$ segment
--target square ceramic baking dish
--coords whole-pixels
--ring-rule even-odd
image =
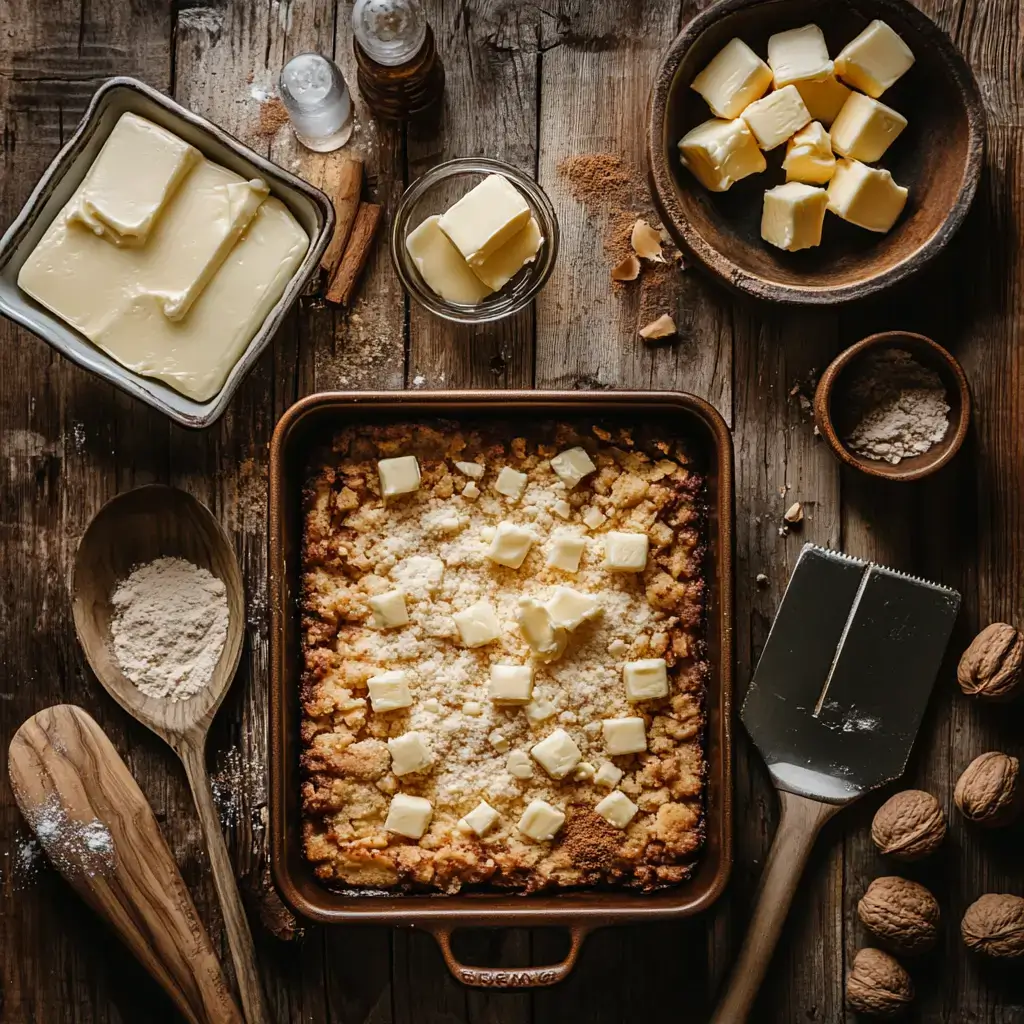
[[[733,489],[731,437],[723,419],[710,405],[693,396],[671,392],[419,391],[315,394],[293,405],[277,424],[271,445],[269,582],[271,602],[270,773],[271,860],[275,881],[285,899],[299,914],[320,923],[413,925],[433,933],[454,976],[466,984],[492,987],[530,987],[554,984],[570,973],[586,933],[601,926],[679,918],[702,912],[721,895],[731,868],[732,541]],[[300,565],[302,522],[301,495],[309,450],[334,430],[347,424],[404,421],[436,417],[463,420],[485,417],[534,422],[540,417],[575,422],[593,417],[625,425],[662,423],[670,436],[685,436],[700,449],[708,482],[708,589],[707,636],[710,667],[705,745],[708,766],[705,847],[694,876],[681,885],[650,893],[607,890],[531,895],[480,893],[440,896],[333,890],[318,881],[304,856],[301,843],[299,743],[301,658],[299,628]],[[562,964],[506,970],[461,965],[451,951],[451,933],[459,927],[556,926],[570,931],[570,949]]]
[[[207,427],[223,413],[239,384],[271,340],[288,311],[318,267],[334,228],[334,211],[330,200],[319,190],[260,156],[222,129],[136,79],[117,76],[99,87],[75,132],[44,173],[13,223],[0,239],[0,311],[47,342],[61,354],[188,427]],[[150,119],[196,147],[208,158],[248,178],[263,177],[272,193],[288,207],[310,238],[310,246],[301,265],[228,376],[221,391],[204,403],[186,397],[162,382],[131,372],[69,325],[20,290],[17,283],[18,272],[50,224],[80,184],[120,116],[129,111]]]

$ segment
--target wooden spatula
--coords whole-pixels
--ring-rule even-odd
[[[801,552],[754,675],[740,717],[762,755],[780,795],[781,817],[744,945],[711,1024],[742,1024],[747,1020],[818,832],[831,816],[866,793],[903,774],[959,608],[960,596],[954,590],[809,544]]]
[[[162,986],[188,1021],[198,1024],[243,1024],[208,936],[146,798],[102,729],[83,709],[69,705],[59,705],[40,712],[21,725],[10,745],[8,766],[13,792],[22,812],[55,865],[78,893],[110,924],[141,963]]]

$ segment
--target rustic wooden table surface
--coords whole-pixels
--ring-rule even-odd
[[[21,721],[44,706],[65,700],[88,708],[109,733],[148,795],[219,949],[226,947],[195,813],[179,766],[169,749],[111,704],[87,670],[72,627],[67,580],[77,540],[100,503],[121,490],[157,480],[184,487],[209,504],[230,530],[244,568],[250,610],[243,668],[215,729],[209,754],[240,879],[252,884],[263,872],[267,676],[266,471],[268,441],[279,414],[301,394],[336,388],[470,387],[677,388],[708,398],[734,430],[737,459],[737,679],[745,686],[799,547],[811,539],[958,586],[965,598],[955,649],[990,619],[1024,620],[1024,340],[1021,329],[1024,151],[1021,7],[1010,0],[921,0],[973,64],[987,106],[989,145],[984,181],[968,223],[950,251],[912,287],[858,308],[798,313],[740,302],[691,269],[663,285],[611,292],[602,245],[607,216],[577,203],[559,163],[577,153],[611,153],[642,175],[644,106],[658,56],[697,6],[689,0],[424,0],[449,75],[443,121],[432,129],[375,126],[360,107],[357,140],[377,199],[392,209],[405,184],[438,161],[467,154],[499,157],[535,174],[556,205],[563,232],[560,263],[535,308],[498,327],[454,329],[408,306],[382,244],[350,314],[310,304],[296,312],[213,429],[190,433],[73,366],[26,332],[0,321],[0,754]],[[335,54],[353,81],[348,0],[177,0],[1,0],[0,5],[0,224],[8,224],[106,76],[135,75],[216,121],[274,159],[316,181],[323,163],[259,117],[262,103],[285,59],[305,49]],[[469,991],[451,980],[429,935],[383,929],[310,929],[301,945],[259,938],[262,971],[276,1020],[294,1022],[700,1021],[737,945],[778,812],[761,763],[741,736],[737,748],[735,869],[727,896],[701,920],[596,933],[567,984],[532,995]],[[882,486],[843,470],[815,436],[800,386],[852,340],[887,327],[928,332],[959,354],[977,400],[973,437],[953,467],[922,485]],[[6,785],[0,790],[0,1022],[169,1022],[175,1015],[160,992],[34,851]],[[854,909],[869,880],[886,870],[867,837],[877,797],[835,820],[822,837],[755,1015],[758,1022],[843,1022],[844,968],[866,939]],[[1024,1023],[1024,986],[1018,977],[989,974],[962,953],[956,926],[965,907],[983,891],[1024,892],[1020,828],[1008,836],[979,835],[953,815],[946,850],[920,874],[938,893],[948,922],[941,950],[917,968],[919,1021]],[[1024,754],[1021,711],[981,709],[960,697],[947,664],[913,757],[910,778],[951,807],[952,783],[971,758],[990,748]],[[464,953],[480,962],[539,962],[561,952],[561,938],[541,933],[470,936]],[[648,347],[635,336],[651,307],[668,303],[682,329],[677,343]],[[808,515],[802,529],[779,535],[782,511],[798,499]],[[646,210],[646,190],[636,187],[631,206]]]

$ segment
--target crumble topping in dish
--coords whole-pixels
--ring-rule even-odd
[[[523,437],[498,423],[472,430],[463,424],[436,422],[346,428],[311,459],[304,496],[302,754],[305,853],[321,879],[331,885],[452,892],[469,885],[519,890],[601,885],[650,889],[689,878],[704,840],[704,482],[681,444],[595,427],[589,432],[554,423],[537,424]]]

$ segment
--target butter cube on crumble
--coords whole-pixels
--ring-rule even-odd
[[[534,725],[542,723],[548,720],[554,716],[556,712],[555,706],[548,700],[542,698],[533,700],[524,707],[524,711],[529,722]]]
[[[611,531],[605,536],[605,559],[603,565],[605,569],[615,572],[642,572],[646,566],[648,551],[648,538],[646,534]]]
[[[510,774],[517,778],[524,779],[532,777],[533,773],[533,766],[531,761],[527,754],[520,750],[514,750],[510,752],[506,761],[506,767]]]
[[[390,670],[372,677],[367,682],[371,705],[374,712],[381,713],[412,706],[412,698],[408,688],[407,675],[404,671],[396,670]]]
[[[424,835],[434,812],[431,803],[425,798],[399,793],[392,798],[384,826],[386,830],[412,839],[419,839]]]
[[[595,507],[589,507],[582,517],[582,520],[587,527],[592,530],[596,530],[607,522],[607,517]]]
[[[483,477],[485,470],[484,466],[475,462],[457,461],[455,464],[456,468],[464,475],[471,479],[478,480]]]
[[[536,842],[542,842],[552,840],[565,822],[565,814],[542,799],[534,799],[526,808],[519,821],[518,826],[519,831]]]
[[[504,520],[498,526],[486,554],[492,562],[514,569],[520,569],[534,541],[534,534],[529,530]]]
[[[559,530],[553,536],[547,559],[547,566],[571,573],[578,573],[581,556],[587,544],[584,538],[564,530]]]
[[[385,498],[413,492],[420,488],[421,476],[418,462],[415,456],[402,456],[393,458],[383,459],[378,462],[378,471],[382,494]]]
[[[491,642],[500,636],[501,629],[494,608],[486,601],[480,601],[452,616],[459,631],[463,644],[471,649]]]
[[[422,733],[411,731],[394,738],[388,739],[387,743],[392,759],[392,771],[396,776],[400,776],[421,771],[431,765],[433,761],[432,753],[425,742]]]
[[[409,620],[405,602],[405,596],[402,590],[395,590],[371,597],[368,602],[373,615],[373,625],[382,629],[399,627],[408,624]]]
[[[570,489],[575,488],[584,477],[596,471],[596,466],[582,447],[577,446],[559,453],[551,459],[551,467],[554,472],[566,485]]]
[[[490,667],[490,677],[489,696],[493,702],[507,704],[526,704],[531,700],[534,674],[532,667],[527,665],[517,665],[495,664]]]
[[[554,625],[571,631],[576,629],[586,620],[598,615],[601,609],[599,601],[591,595],[585,594],[563,586],[553,588],[552,595],[545,606]]]
[[[485,801],[481,800],[477,806],[458,822],[458,827],[464,831],[471,831],[482,837],[495,825],[501,815]]]
[[[604,762],[599,766],[594,777],[594,784],[610,789],[615,787],[623,777],[624,772],[616,766],[608,762]]]
[[[534,598],[520,598],[516,616],[522,635],[534,654],[543,661],[548,662],[557,659],[564,651],[567,641],[565,630],[555,626],[546,607]]]
[[[623,671],[627,700],[632,702],[665,697],[668,693],[667,665],[665,659],[654,658],[628,662],[624,666]]]
[[[621,829],[626,827],[636,814],[639,808],[622,791],[616,790],[607,795],[595,806],[594,810],[612,825]]]
[[[611,756],[624,755],[644,752],[647,748],[645,722],[642,717],[628,717],[624,718],[605,719],[602,723],[603,733],[606,750]]]
[[[531,754],[552,778],[559,780],[564,778],[582,761],[582,754],[570,735],[564,729],[557,729],[531,748]]]
[[[512,469],[506,466],[501,469],[494,483],[494,489],[499,493],[513,500],[519,500],[524,493],[528,480],[527,474]]]

